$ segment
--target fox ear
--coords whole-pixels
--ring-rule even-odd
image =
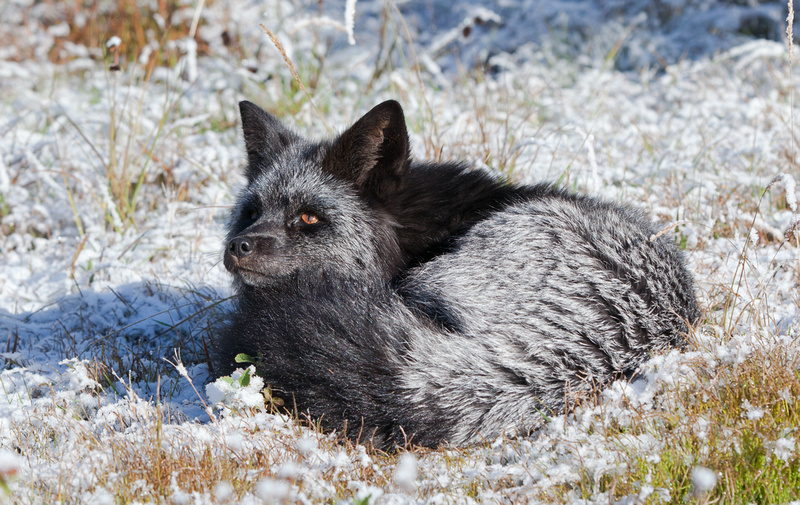
[[[401,178],[406,172],[410,163],[409,140],[402,108],[398,102],[390,100],[377,105],[335,140],[325,158],[323,166],[327,172],[355,183],[359,189],[380,199],[397,186]]]
[[[288,146],[299,139],[297,135],[281,123],[276,117],[249,101],[241,101],[239,105],[246,150],[248,158],[248,165],[246,172],[248,182],[252,182],[262,171],[266,170],[274,163],[276,156]]]

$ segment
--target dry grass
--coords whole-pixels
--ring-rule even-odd
[[[276,416],[256,410],[233,411],[205,426],[173,418],[160,401],[141,400],[130,388],[116,406],[101,407],[98,388],[83,393],[95,397],[98,407],[89,415],[79,403],[53,401],[49,407],[36,407],[28,418],[11,421],[10,427],[16,450],[32,462],[46,463],[51,473],[37,474],[35,463],[28,486],[38,503],[83,503],[86,495],[111,496],[115,503],[145,502],[168,503],[186,496],[213,498],[221,504],[253,494],[269,502],[295,503],[299,493],[325,498],[322,502],[353,496],[352,482],[368,482],[377,488],[393,490],[392,461],[396,458],[343,439],[323,434],[312,425],[286,416]],[[63,460],[47,448],[54,444],[60,446],[80,446],[82,455],[78,461]]]
[[[113,36],[119,36],[122,40],[120,51],[123,61],[143,61],[150,72],[156,65],[173,65],[179,57],[179,49],[169,42],[193,36],[198,45],[198,53],[207,54],[208,44],[197,33],[196,27],[192,34],[192,23],[195,5],[177,0],[156,0],[152,2],[142,2],[135,0],[75,0],[67,1],[45,0],[34,4],[27,10],[25,24],[40,24],[42,28],[54,30],[54,43],[48,55],[51,61],[58,63],[69,61],[82,53],[78,48],[88,48],[92,56],[98,58],[105,54],[107,40]],[[34,56],[22,50],[17,58],[29,59]],[[9,35],[0,39],[9,44],[17,44]],[[236,42],[229,36],[227,45],[234,47]],[[61,26],[69,29],[53,29]]]
[[[631,436],[654,436],[660,441],[662,449],[655,462],[633,450],[619,461],[621,471],[608,473],[595,482],[588,478],[579,485],[586,498],[597,493],[607,493],[618,498],[639,494],[645,484],[668,491],[669,501],[676,504],[695,499],[703,503],[786,503],[800,498],[800,465],[795,452],[796,427],[800,421],[800,346],[794,343],[784,348],[756,349],[743,362],[711,362],[706,358],[699,358],[691,365],[697,379],[673,388],[665,387],[659,398],[660,409],[639,412],[630,418],[630,422],[606,433],[606,444],[624,448]],[[709,468],[718,475],[718,483],[711,492],[702,495],[694,488],[690,472],[697,467]],[[655,494],[642,502],[660,503],[659,495]]]

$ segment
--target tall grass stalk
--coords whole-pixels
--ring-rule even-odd
[[[327,123],[323,115],[319,110],[299,75],[292,61],[277,36],[268,28],[264,24],[259,25],[262,30],[270,39],[273,44],[282,56],[284,62],[300,88],[304,93],[314,109],[322,123],[328,132],[333,131]]]
[[[61,154],[61,150],[59,144],[58,137],[56,134],[55,139],[55,143],[60,172],[73,216],[79,235],[79,236],[83,237],[85,233],[82,221],[76,205],[74,195],[68,181],[67,171],[65,167],[63,158]]]
[[[136,137],[141,124],[141,116],[149,96],[148,92],[152,73],[148,70],[142,80],[137,75],[137,67],[133,66],[128,77],[131,81],[140,83],[141,90],[135,104],[131,96],[133,87],[129,87],[122,102],[117,102],[119,81],[118,72],[106,71],[106,78],[109,109],[108,150],[108,160],[104,165],[110,200],[114,205],[113,209],[106,209],[106,219],[114,229],[121,230],[135,224],[134,217],[139,201],[141,191],[144,185],[167,121],[184,94],[172,88],[169,80],[165,83],[166,89],[161,115],[155,129],[149,133],[143,141],[137,141]],[[120,127],[122,121],[126,121],[128,132],[122,152],[118,151]],[[134,107],[132,114],[125,114]]]

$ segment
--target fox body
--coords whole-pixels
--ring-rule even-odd
[[[571,194],[548,185],[511,185],[460,164],[411,163],[403,110],[393,100],[377,106],[334,140],[310,143],[250,102],[240,103],[248,160],[247,181],[230,219],[224,261],[239,294],[231,323],[217,338],[214,365],[218,375],[232,371],[236,353],[258,356],[257,370],[278,396],[324,425],[385,448],[409,442],[426,446],[471,444],[507,433],[529,433],[541,426],[548,415],[563,411],[573,397],[635,370],[655,350],[683,345],[683,337],[700,314],[682,255],[667,236],[652,239],[657,229],[641,213],[593,198]]]

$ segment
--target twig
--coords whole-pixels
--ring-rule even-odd
[[[304,93],[321,120],[326,129],[330,132],[331,129],[318,109],[306,88],[303,82],[300,78],[292,62],[287,53],[275,34],[268,28],[261,24],[259,26],[270,39],[282,56],[293,77]]]
[[[688,224],[692,221],[684,220],[680,220],[671,223],[666,226],[659,231],[655,234],[650,236],[649,239],[650,242],[653,242],[660,237],[668,232],[672,229],[678,226]]]
[[[73,280],[76,266],[76,262],[87,241],[88,237],[88,233],[83,233],[83,238],[76,249],[75,253],[72,259],[70,271],[70,276]]]
[[[794,138],[794,123],[793,119],[794,103],[794,95],[793,74],[792,70],[793,64],[794,45],[793,40],[793,29],[794,19],[793,0],[788,0],[788,4],[787,27],[786,32],[789,51],[789,78],[790,100],[789,115],[790,113],[790,128],[792,137]],[[793,142],[791,145],[792,153],[791,162],[793,166],[796,164],[795,155],[795,146]]]
[[[201,13],[204,7],[205,0],[199,0],[194,12],[192,21],[189,33],[189,38],[194,38],[199,22]]]

